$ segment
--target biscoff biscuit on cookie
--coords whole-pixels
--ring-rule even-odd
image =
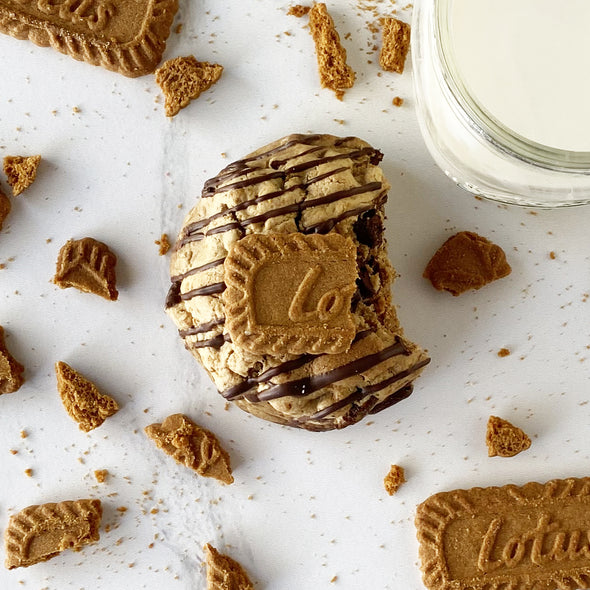
[[[51,559],[66,549],[78,551],[84,546],[99,540],[99,529],[102,516],[102,508],[101,501],[96,499],[80,499],[82,500],[67,501],[30,506],[11,516],[5,534],[6,559],[5,564],[8,569],[28,566]]]
[[[226,555],[222,554],[214,547],[207,543],[204,547],[206,558],[206,562],[207,590],[254,590],[254,587],[243,567],[238,562]]]
[[[345,49],[342,45],[333,20],[324,3],[319,2],[314,4],[309,12],[309,26],[315,45],[320,81],[322,86],[335,92],[337,97],[341,100],[345,89],[351,88],[354,84],[356,76],[355,72],[346,62],[347,55]]]
[[[14,196],[18,196],[30,186],[35,181],[38,167],[42,158],[39,154],[34,156],[5,156],[3,160],[3,170],[12,189]]]
[[[199,97],[201,93],[212,87],[219,79],[223,71],[223,65],[197,61],[193,55],[185,57],[179,57],[166,61],[156,70],[155,75],[156,82],[161,88],[165,97],[165,114],[169,117],[174,116],[191,101]]]
[[[382,18],[382,46],[379,57],[379,62],[383,70],[396,72],[401,74],[404,70],[405,62],[410,45],[410,25],[393,17]]]

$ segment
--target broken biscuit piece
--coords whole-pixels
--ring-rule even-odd
[[[13,194],[15,196],[19,195],[35,181],[38,166],[41,160],[41,155],[33,156],[5,156],[3,162],[4,173],[6,174],[8,182],[12,188]]]
[[[0,394],[16,392],[24,382],[22,375],[24,371],[24,366],[17,362],[7,349],[4,339],[4,329],[0,325]]]
[[[165,97],[165,115],[171,117],[175,115],[191,101],[199,97],[201,93],[207,90],[218,81],[223,71],[223,66],[206,62],[199,62],[194,56],[179,57],[166,61],[156,70],[155,75],[156,82],[161,88]]]
[[[391,465],[390,470],[384,479],[384,485],[385,489],[390,496],[394,495],[405,481],[405,473],[403,467],[396,465]]]
[[[410,45],[410,25],[395,18],[391,17],[382,19],[382,47],[380,52],[379,61],[383,70],[396,72],[400,74],[403,73],[405,62]]]
[[[254,587],[243,567],[236,561],[226,555],[222,554],[208,543],[204,547],[206,555],[207,577],[207,590],[254,590]]]
[[[102,513],[101,501],[96,499],[80,499],[82,500],[66,501],[30,506],[11,516],[5,534],[6,558],[5,564],[8,569],[29,566],[53,558],[66,549],[78,551],[85,545],[99,540],[99,530]]]
[[[341,44],[340,39],[333,20],[324,3],[315,3],[309,12],[309,26],[315,45],[320,80],[322,87],[330,89],[336,93],[337,98],[341,99],[345,89],[351,88],[354,84],[356,76],[355,72],[346,62],[347,55],[345,49]]]
[[[63,404],[68,414],[78,423],[81,430],[88,432],[100,426],[109,417],[116,413],[119,409],[119,405],[112,397],[100,393],[94,384],[64,362],[58,361],[55,366],[57,381],[57,387]]]
[[[531,440],[527,434],[521,429],[515,426],[508,421],[495,416],[490,416],[488,421],[486,433],[486,442],[488,449],[488,456],[512,457],[529,448],[531,444]]]
[[[54,283],[63,289],[70,287],[74,287],[81,291],[95,294],[112,301],[118,300],[118,292],[116,288],[116,276],[115,269],[117,258],[107,245],[92,238],[86,237],[78,240],[70,240],[60,249],[56,266],[56,273],[53,279]]]
[[[502,249],[485,238],[473,232],[462,231],[449,238],[438,250],[430,260],[422,276],[430,280],[435,289],[449,291],[452,295],[457,296],[468,290],[477,290],[491,282],[509,275],[511,268]]]
[[[153,440],[157,446],[181,464],[192,469],[204,477],[212,477],[226,484],[231,484],[234,480],[231,470],[229,454],[222,447],[213,433],[197,425],[183,414],[174,414],[167,417],[163,422],[150,425],[145,428],[146,435]]]
[[[11,210],[11,203],[9,199],[5,193],[4,193],[0,187],[0,231],[2,228],[4,222]]]

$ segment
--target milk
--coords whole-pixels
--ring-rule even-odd
[[[529,140],[555,148],[576,151],[590,151],[590,0],[451,0],[452,4],[449,14],[450,48],[460,78],[477,103],[500,123]]]

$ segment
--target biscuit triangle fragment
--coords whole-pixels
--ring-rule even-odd
[[[35,181],[38,166],[41,160],[41,155],[33,156],[5,156],[3,162],[3,168],[7,178],[8,182],[12,188],[14,197],[20,194],[26,189]]]
[[[207,543],[204,548],[206,554],[207,576],[207,590],[254,590],[254,586],[243,568],[239,563],[226,555],[222,554],[209,544]]]
[[[150,425],[145,428],[146,435],[152,439],[159,448],[172,457],[179,463],[194,470],[200,475],[214,478],[226,484],[231,484],[234,480],[231,470],[229,454],[222,447],[213,433],[197,425],[183,414],[174,414],[167,417],[163,422]]]
[[[9,569],[28,566],[51,559],[67,548],[78,551],[85,545],[99,540],[99,530],[102,513],[101,501],[96,499],[82,499],[78,500],[29,506],[10,518],[5,534],[6,556],[5,566]]]
[[[179,57],[166,61],[155,73],[156,81],[163,91],[165,98],[165,114],[169,117],[176,115],[180,110],[188,105],[191,100],[195,99],[212,86],[218,81],[223,71],[223,66],[206,62],[199,62],[193,55],[185,57]]]
[[[116,276],[115,269],[117,258],[115,254],[111,252],[107,245],[92,238],[87,237],[77,240],[70,240],[60,249],[56,266],[56,272],[53,282],[61,288],[75,287],[81,291],[96,294],[106,299],[113,301],[118,299],[118,292],[116,288]]]
[[[505,277],[510,274],[511,268],[506,259],[505,253],[500,247],[474,232],[462,231],[449,238],[437,251],[429,262],[423,274],[424,277],[430,280],[435,289],[448,291],[455,296],[472,289],[478,289],[495,280]]]
[[[58,361],[55,366],[57,381],[57,387],[63,404],[68,414],[78,423],[81,430],[88,432],[100,426],[109,417],[116,413],[119,409],[119,405],[112,397],[100,393],[94,384],[64,362]]]
[[[22,374],[24,371],[24,367],[14,359],[8,350],[4,341],[4,331],[2,326],[0,326],[0,394],[16,392],[19,389],[24,381]]]
[[[507,457],[511,457],[529,448],[531,444],[531,440],[527,434],[521,429],[513,425],[506,420],[495,416],[490,416],[487,426],[486,437],[486,443],[488,447],[488,455],[491,457],[496,456]]]

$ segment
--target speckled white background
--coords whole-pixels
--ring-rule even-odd
[[[454,186],[433,163],[421,140],[413,108],[411,63],[403,75],[380,72],[372,46],[380,40],[369,31],[376,16],[353,0],[332,0],[329,5],[359,80],[341,102],[319,87],[313,45],[303,19],[287,16],[288,5],[274,0],[243,0],[231,3],[183,0],[174,24],[183,23],[182,31],[171,35],[164,58],[189,54],[225,65],[220,82],[170,121],[163,115],[163,100],[152,76],[129,79],[9,37],[0,36],[0,154],[43,154],[36,184],[15,200],[0,242],[0,324],[6,328],[8,348],[26,367],[26,384],[16,393],[0,397],[0,530],[5,528],[9,515],[30,504],[82,497],[100,497],[105,509],[100,543],[24,570],[0,570],[0,589],[205,589],[202,545],[207,541],[242,562],[259,590],[330,588],[369,590],[422,589],[413,521],[415,506],[435,491],[590,474],[588,445],[590,342],[590,209],[533,212],[477,200]],[[167,257],[159,257],[154,241],[165,231],[173,238],[204,183],[230,161],[287,133],[308,131],[361,136],[385,152],[383,166],[393,186],[387,206],[389,251],[399,275],[393,291],[407,335],[428,348],[433,360],[408,400],[345,431],[317,434],[267,424],[226,405],[183,345],[162,309],[168,282]],[[436,292],[420,275],[431,254],[453,232],[465,229],[479,232],[505,248],[514,272],[507,278],[458,298]],[[198,477],[157,451],[143,434],[143,426],[180,411],[217,433],[231,455],[236,482],[229,487]],[[51,284],[58,249],[67,239],[92,236],[109,244],[118,256],[119,301],[114,303],[70,289],[63,291]],[[84,435],[65,413],[57,396],[53,363],[66,360],[120,402],[122,410],[96,431]],[[534,440],[530,450],[512,459],[488,458],[484,440],[486,420],[493,412],[524,428]],[[407,483],[391,498],[381,482],[393,462],[406,468]],[[97,484],[92,471],[105,468],[112,474],[105,484]],[[406,102],[398,109],[390,103],[397,94]],[[398,15],[408,21],[412,15],[398,5]],[[505,346],[512,352],[503,359],[496,353]],[[382,2],[383,14],[397,6]]]

